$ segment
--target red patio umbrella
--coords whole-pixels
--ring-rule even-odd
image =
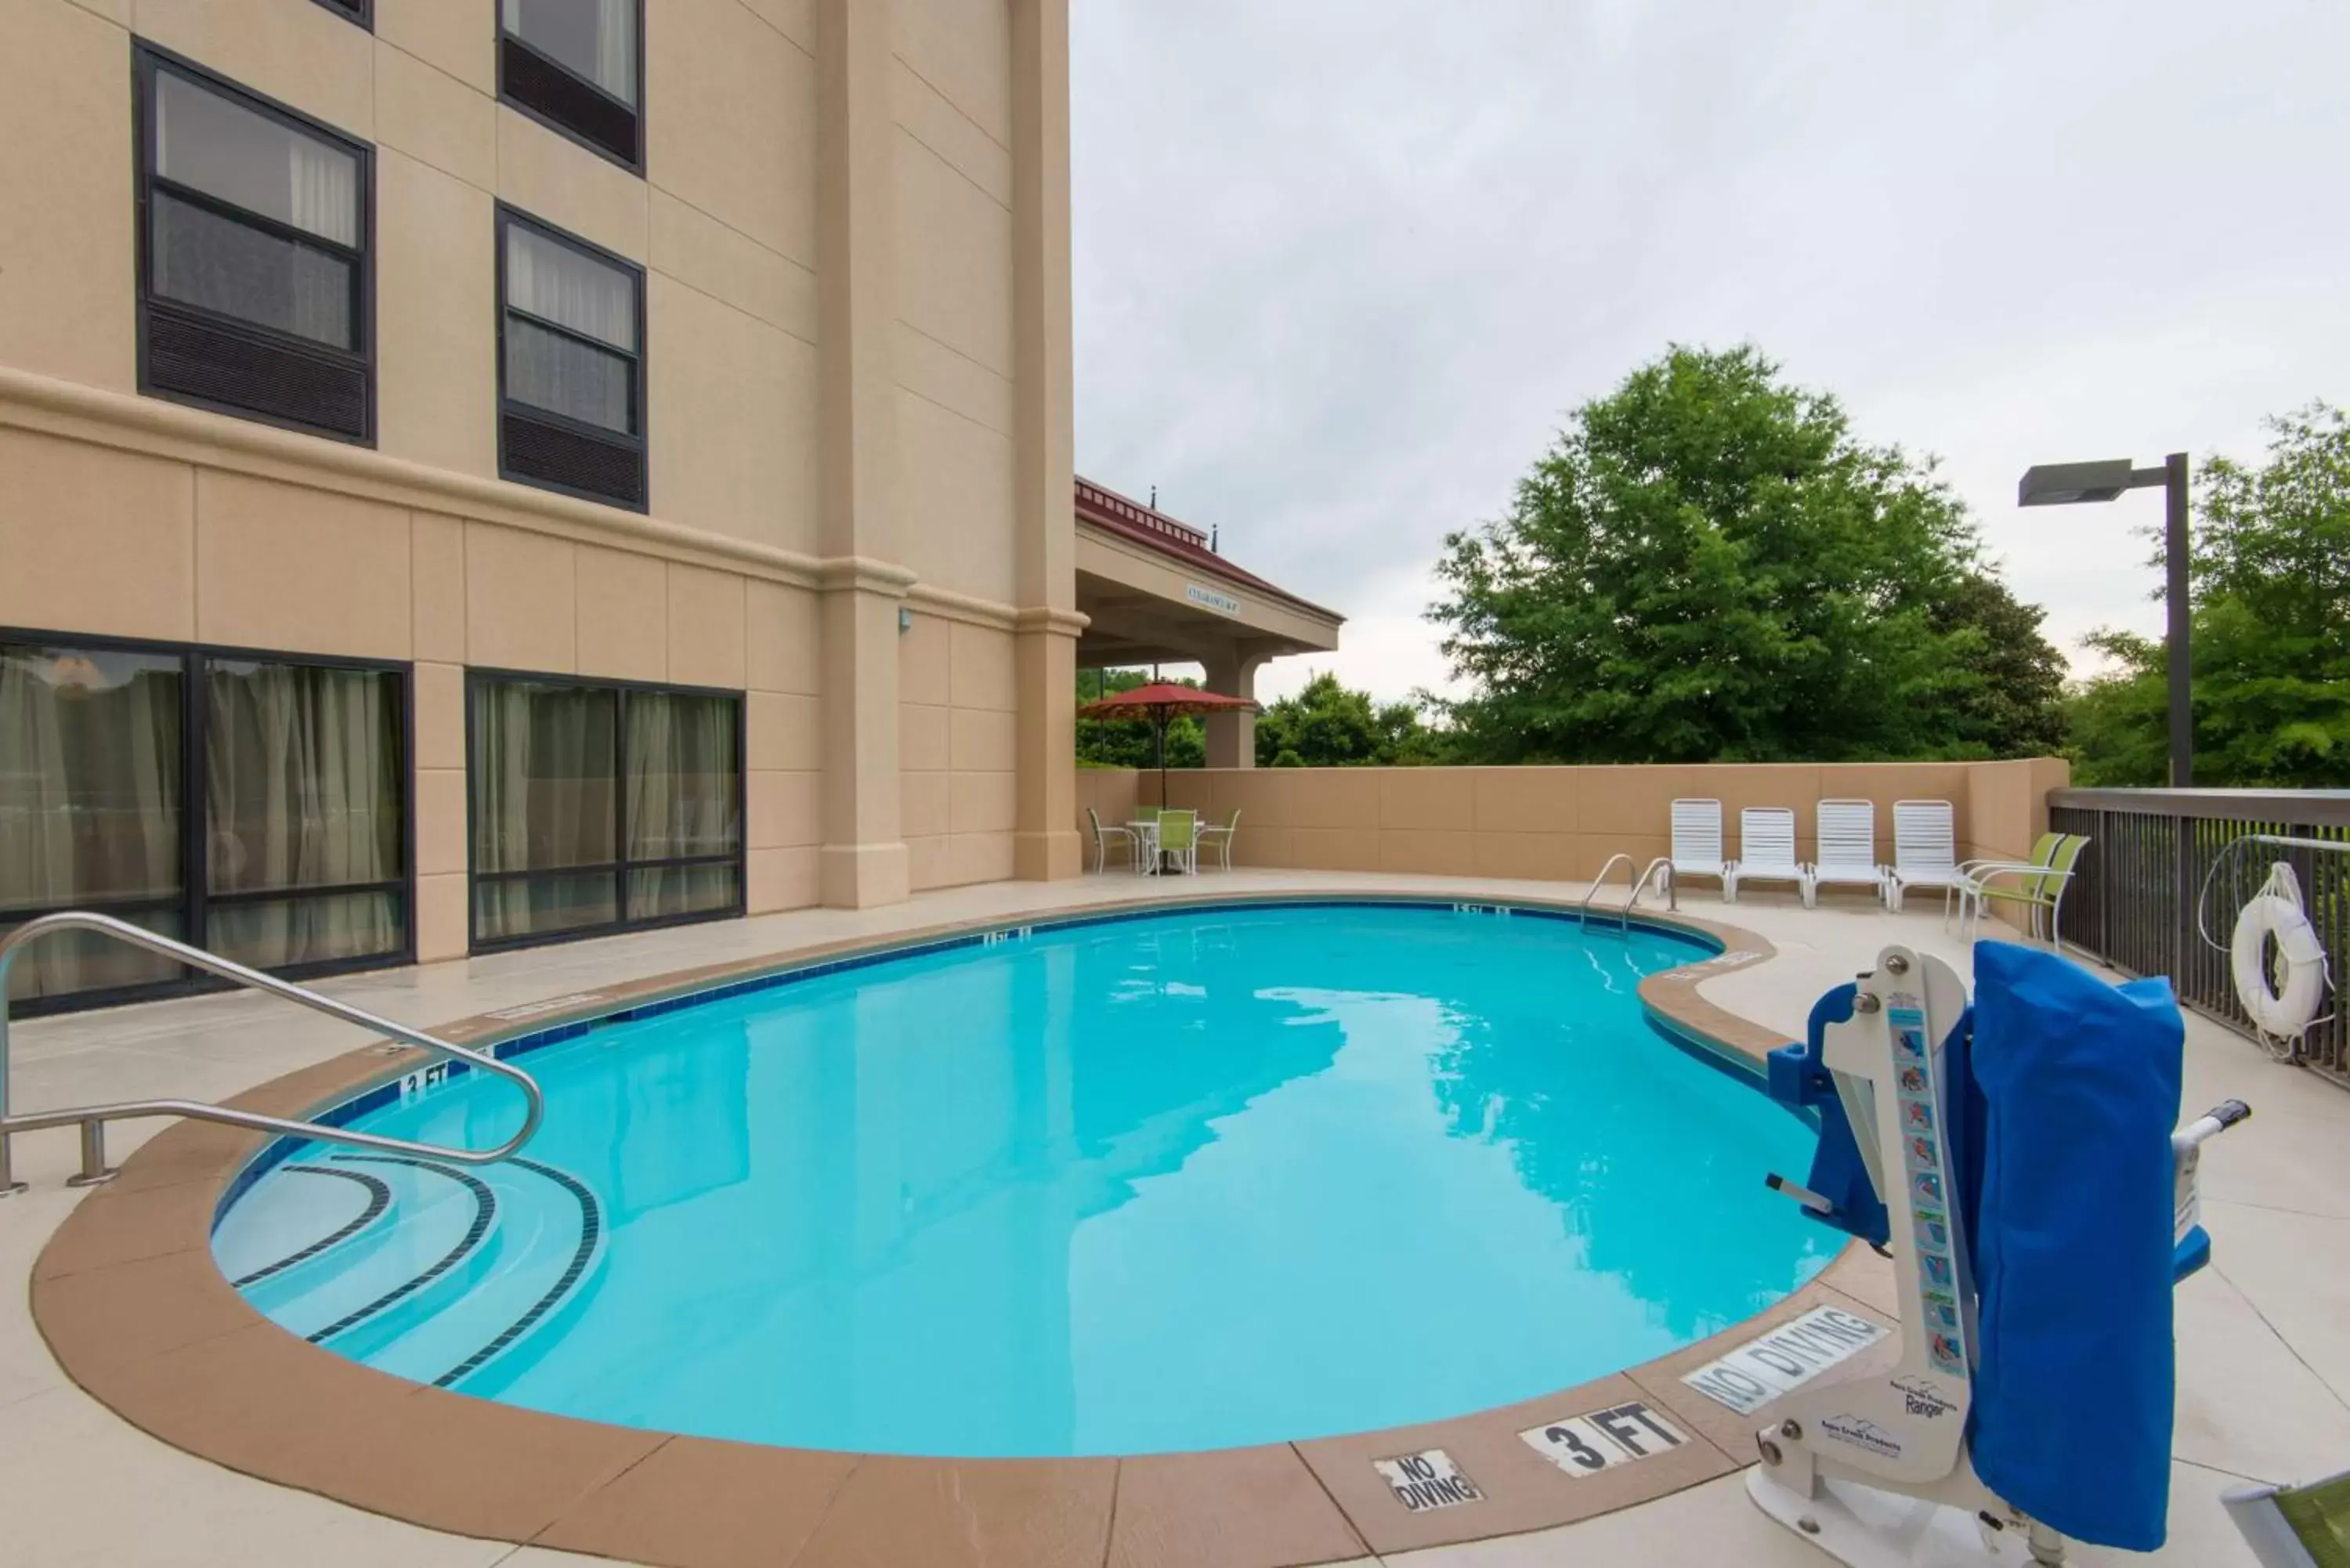
[[[1076,711],[1082,718],[1151,722],[1154,729],[1155,753],[1161,774],[1161,808],[1166,807],[1168,793],[1165,740],[1166,726],[1173,717],[1258,708],[1253,701],[1168,682],[1156,682],[1094,701]]]

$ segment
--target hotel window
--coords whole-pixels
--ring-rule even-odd
[[[555,677],[475,671],[468,678],[473,948],[477,950],[644,926],[740,915],[743,906],[743,714],[739,694],[587,682]]]
[[[57,909],[98,909],[259,968],[304,975],[405,961],[410,954],[405,676],[398,668],[32,634],[0,633],[0,931]],[[199,978],[166,960],[88,933],[47,936],[18,955],[11,995],[35,1011],[117,1002],[191,988]]]
[[[372,28],[372,0],[317,0],[319,4],[364,27]]]
[[[596,248],[502,210],[499,222],[500,369],[500,469],[505,478],[637,510],[646,506],[643,352],[643,275],[640,270]]]
[[[502,98],[543,122],[633,170],[641,167],[642,21],[640,0],[499,0],[499,82]]]
[[[141,391],[362,443],[373,438],[369,208],[370,154],[366,147],[142,46],[138,51],[140,260],[140,377]]]

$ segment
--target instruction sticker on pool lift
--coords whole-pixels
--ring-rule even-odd
[[[1687,1443],[1688,1436],[1647,1405],[1636,1400],[1522,1431],[1521,1440],[1570,1477],[1580,1478],[1677,1449]]]
[[[1433,1449],[1372,1461],[1375,1468],[1399,1502],[1412,1514],[1482,1501],[1484,1496],[1466,1474],[1461,1472],[1443,1449]]]
[[[1927,1319],[1929,1362],[1934,1372],[1959,1379],[1967,1376],[1968,1359],[1962,1321],[1958,1308],[1955,1242],[1949,1217],[1945,1149],[1941,1139],[1941,1116],[1925,1013],[1916,994],[1898,992],[1887,998],[1887,1016],[1894,1041],[1900,1134],[1908,1179],[1917,1272]]]

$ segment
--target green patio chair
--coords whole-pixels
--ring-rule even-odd
[[[1229,873],[1232,868],[1232,855],[1242,813],[1235,809],[1228,825],[1210,824],[1199,829],[1198,837],[1201,847],[1218,852],[1222,868]]]
[[[2350,1471],[2321,1481],[2289,1488],[2255,1484],[2224,1491],[2221,1501],[2263,1568],[2350,1568]]]
[[[2030,933],[2035,940],[2044,933],[2057,951],[2063,951],[2059,920],[2063,898],[2076,869],[2079,857],[2090,841],[2085,836],[2043,834],[2031,860],[2024,862],[1979,862],[1969,865],[1961,892],[1962,911],[1970,902],[1973,925],[1977,929],[1991,901],[2018,906],[2030,913]],[[2012,886],[1998,885],[2004,879],[2012,879]]]
[[[1111,845],[1122,846],[1129,864],[1139,870],[1140,845],[1139,836],[1130,827],[1103,824],[1094,807],[1088,806],[1086,812],[1092,832],[1094,853],[1094,869],[1097,874],[1105,872]]]
[[[1196,875],[1199,840],[1197,813],[1187,809],[1161,809],[1159,815],[1159,850],[1163,861],[1172,861],[1184,874]]]
[[[2021,861],[1991,857],[1961,862],[1956,867],[1952,887],[1958,895],[1959,931],[1965,937],[1981,913],[1977,907],[1978,877],[2003,868],[2044,868],[2051,863],[2064,836],[2054,830],[2041,834],[2029,856]]]

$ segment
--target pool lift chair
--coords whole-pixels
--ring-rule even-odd
[[[1779,1396],[1747,1488],[1762,1510],[1849,1568],[1926,1568],[2064,1563],[2068,1540],[2152,1552],[2166,1534],[2174,1390],[2171,1287],[2210,1260],[2196,1185],[2200,1145],[2251,1114],[2234,1100],[2177,1127],[2184,1027],[2166,979],[2111,986],[2057,954],[1987,941],[1976,948],[1977,998],[1948,963],[1899,946],[1884,949],[1872,972],[1826,993],[1813,1009],[1805,1043],[1774,1052],[1768,1064],[1772,1096],[1817,1120],[1818,1146],[1805,1185],[1769,1177],[1818,1221],[1867,1241],[1892,1260],[1900,1303],[1898,1363],[1884,1366],[1890,1344]]]

